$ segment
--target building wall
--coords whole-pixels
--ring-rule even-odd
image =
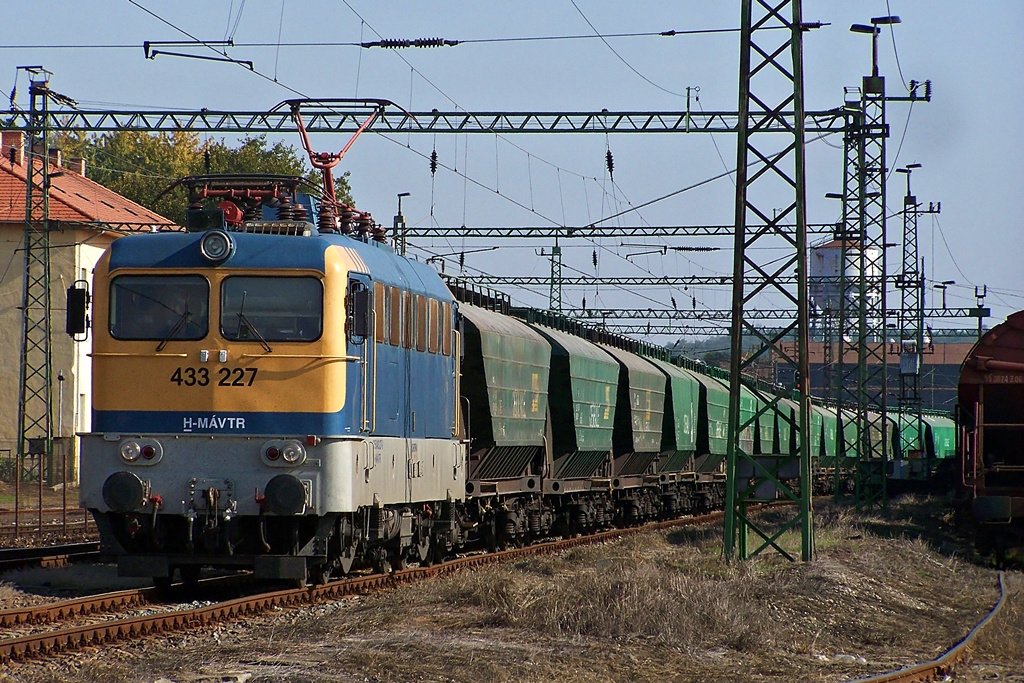
[[[79,279],[86,279],[91,285],[93,268],[104,248],[112,239],[111,235],[90,231],[55,231],[51,236],[50,268],[51,272],[51,364],[53,424],[53,437],[64,437],[71,449],[68,465],[68,479],[77,479],[77,443],[74,434],[90,427],[91,361],[91,340],[76,344],[65,334],[66,288]],[[24,249],[24,225],[0,223],[0,341],[0,354],[5,359],[0,365],[0,460],[17,451],[18,421],[21,381],[20,373],[24,319],[22,310],[24,291],[25,254]],[[57,380],[63,374],[64,382]]]
[[[923,408],[929,410],[950,411],[954,410],[961,365],[974,344],[965,342],[937,343],[922,356],[920,390]],[[823,343],[811,342],[808,348],[811,394],[815,396],[826,396],[826,378],[824,366]],[[898,407],[900,365],[897,345],[890,343],[887,353],[886,377],[888,388],[887,406]],[[776,364],[776,381],[785,384],[792,384],[792,367]],[[857,358],[855,353],[848,351],[843,360],[845,367],[848,371],[856,368]]]

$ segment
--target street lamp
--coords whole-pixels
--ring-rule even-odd
[[[868,34],[872,35],[872,77],[878,77],[878,37],[881,31],[879,26],[897,24],[902,22],[898,16],[884,16],[880,17],[873,17],[870,21],[871,25],[859,24],[853,24],[850,28],[851,32]]]
[[[907,181],[907,191],[906,196],[911,197],[910,178],[911,174],[914,169],[918,169],[922,167],[922,164],[918,163],[911,163],[913,164],[908,164],[904,167],[895,169],[897,173],[905,174]]]
[[[933,285],[933,288],[942,291],[942,307],[945,311],[947,307],[946,298],[946,291],[949,286],[956,284],[954,280],[947,280],[949,281],[944,281],[938,284]]]
[[[409,192],[397,193],[398,203],[398,214],[394,216],[393,229],[394,238],[397,244],[400,255],[405,256],[407,248],[407,234],[405,217],[402,213],[402,198],[410,196]]]

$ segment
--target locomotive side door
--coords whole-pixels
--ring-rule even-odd
[[[353,420],[359,433],[368,434],[376,429],[376,347],[374,341],[374,313],[372,280],[369,276],[357,273],[350,273],[346,301],[346,316],[347,352],[349,356],[358,357],[357,381],[347,383],[353,399]]]

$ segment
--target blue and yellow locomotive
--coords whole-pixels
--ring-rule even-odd
[[[304,218],[311,212],[295,178],[219,176],[187,179],[193,200],[188,231],[133,235],[116,240],[97,266],[94,278],[94,431],[81,437],[81,501],[97,518],[105,551],[118,555],[121,574],[169,579],[177,567],[190,580],[203,565],[251,567],[259,577],[302,580],[349,568],[357,558],[382,566],[426,558],[428,526],[443,515],[443,503],[463,494],[465,475],[463,449],[457,438],[457,346],[452,295],[430,267],[399,256],[364,230],[364,237],[340,234],[368,224],[353,213],[334,223],[338,231],[318,230]]]

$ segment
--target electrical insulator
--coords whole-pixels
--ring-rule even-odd
[[[609,173],[609,177],[614,181],[613,175],[614,169],[614,161],[612,153],[609,148],[606,152],[606,165]]]
[[[677,309],[677,304],[675,299],[674,296],[670,296],[670,298],[672,305],[674,309]]]
[[[695,297],[696,296],[692,297],[692,309],[694,309],[695,311],[696,305],[696,301]]]
[[[925,81],[924,86],[925,84],[925,100],[930,102],[932,95],[932,82],[930,79]]]
[[[586,298],[587,297],[583,296],[582,301],[582,308],[585,312],[587,309],[587,305]]]
[[[464,252],[460,252],[459,257],[459,262],[460,270],[464,268],[465,262],[465,254]]]
[[[598,259],[596,249],[592,251],[592,259],[594,267],[596,268],[598,264]]]
[[[436,175],[436,171],[438,166],[438,156],[436,150],[432,150],[430,157],[430,171],[432,176]]]

